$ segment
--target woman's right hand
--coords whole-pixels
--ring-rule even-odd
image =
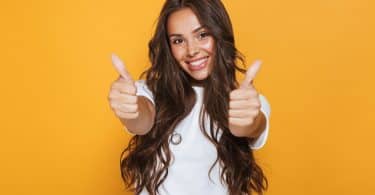
[[[137,90],[134,80],[132,78],[122,62],[119,57],[112,53],[112,62],[115,68],[120,75],[118,79],[112,83],[108,99],[110,105],[116,116],[122,119],[135,119],[139,116],[138,103],[138,98],[136,94]]]

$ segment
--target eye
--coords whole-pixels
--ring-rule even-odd
[[[174,44],[181,44],[183,41],[183,39],[173,39],[172,42]]]
[[[208,36],[210,35],[210,34],[204,31],[202,32],[200,32],[199,35],[199,39],[203,39]]]

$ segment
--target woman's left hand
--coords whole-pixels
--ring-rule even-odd
[[[253,81],[260,67],[261,63],[260,61],[256,61],[246,72],[246,76],[244,80],[238,89],[233,90],[230,94],[229,109],[229,128],[232,134],[238,137],[253,137],[257,133],[256,130],[258,118],[260,118],[260,109],[261,105],[258,92],[253,85]]]

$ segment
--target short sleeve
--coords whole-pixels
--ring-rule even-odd
[[[137,91],[136,95],[139,96],[143,96],[150,100],[153,104],[155,104],[154,102],[154,98],[153,94],[149,89],[146,84],[144,80],[139,80],[135,82],[135,83],[137,89]]]
[[[270,120],[269,122],[270,116],[270,106],[267,100],[263,95],[259,95],[261,106],[260,110],[264,115],[266,119],[266,126],[264,130],[260,136],[249,146],[254,150],[262,148],[265,144],[267,140],[269,132],[269,126]]]
[[[150,100],[154,105],[154,100],[152,92],[150,91],[146,84],[144,80],[139,80],[135,82],[135,83],[137,90],[136,95],[139,96],[143,96]],[[124,125],[124,128],[129,134],[134,135],[136,135],[129,131],[128,130]]]

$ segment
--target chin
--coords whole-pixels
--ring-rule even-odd
[[[205,80],[210,76],[211,72],[208,68],[207,69],[198,71],[187,71],[187,72],[191,78],[198,81],[202,81]]]
[[[209,75],[208,71],[206,71],[204,72],[195,73],[193,72],[194,73],[188,72],[188,73],[191,78],[197,81],[201,81],[206,80],[209,76]]]

